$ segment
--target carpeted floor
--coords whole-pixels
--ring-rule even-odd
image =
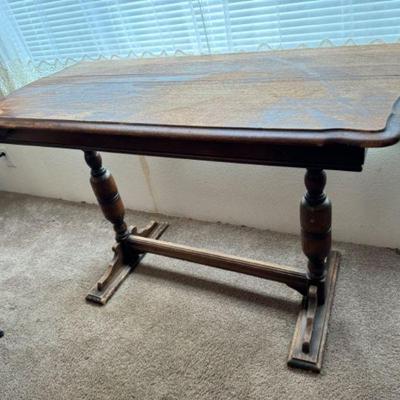
[[[394,250],[339,243],[334,246],[344,254],[331,320],[323,370],[320,375],[290,369],[285,365],[301,296],[284,285],[238,274],[156,256],[148,255],[104,308],[90,304],[83,300],[88,290],[102,273],[111,256],[112,230],[95,206],[0,192],[0,324],[7,334],[0,341],[0,400],[35,399],[105,399],[165,399],[241,399],[308,399],[400,399],[400,257]],[[298,237],[248,228],[164,217],[172,223],[164,239],[260,259],[266,259],[289,265],[304,266]],[[143,225],[151,216],[138,212],[128,212],[127,221]]]

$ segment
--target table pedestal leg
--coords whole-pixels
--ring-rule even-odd
[[[301,202],[300,211],[303,250],[308,259],[308,273],[295,269],[256,261],[176,244],[154,240],[159,238],[168,225],[163,223],[151,222],[145,229],[128,228],[124,220],[125,210],[114,180],[109,171],[102,166],[101,156],[96,151],[85,151],[85,159],[91,170],[91,184],[104,215],[114,226],[117,242],[113,249],[115,255],[107,270],[87,295],[87,299],[104,305],[134,267],[138,264],[146,252],[157,254],[258,276],[286,283],[304,295],[287,363],[291,366],[320,372],[328,324],[340,259],[339,253],[331,251],[331,204],[324,192],[326,181],[326,173],[320,169],[308,169],[305,177],[306,193]]]
[[[308,272],[309,280],[308,293],[304,297],[296,325],[295,333],[290,350],[288,362],[290,366],[313,370],[319,372],[321,368],[323,353],[327,332],[328,322],[334,294],[335,286],[340,260],[340,255],[336,252],[331,252],[331,204],[324,191],[326,180],[326,173],[320,169],[308,169],[305,176],[305,183],[307,191],[301,202],[300,209],[300,214],[303,250],[308,259]]]
[[[140,254],[127,245],[127,240],[130,234],[135,234],[158,239],[169,224],[153,222],[141,231],[134,227],[129,228],[124,220],[125,213],[125,209],[114,179],[109,171],[103,167],[101,157],[99,153],[95,151],[85,151],[85,159],[91,170],[91,175],[90,182],[99,204],[106,219],[110,221],[113,225],[117,242],[113,248],[114,253],[114,257],[106,271],[92,289],[87,296],[87,300],[96,302],[101,304],[105,304],[132,270],[136,267],[143,257],[144,253]]]

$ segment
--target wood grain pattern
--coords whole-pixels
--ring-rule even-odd
[[[125,208],[119,193],[115,180],[111,174],[102,164],[102,159],[100,153],[93,151],[85,151],[85,161],[91,169],[91,173],[90,182],[94,193],[105,218],[113,224],[117,242],[123,241],[130,233],[124,220],[125,212]]]
[[[334,299],[335,289],[340,263],[340,254],[336,252],[331,252],[327,261],[327,290],[326,301],[322,306],[318,304],[313,323],[313,329],[311,341],[309,345],[308,351],[304,351],[304,339],[308,339],[305,335],[307,331],[308,305],[308,298],[304,297],[296,324],[295,331],[289,352],[288,365],[292,367],[306,369],[316,372],[321,372],[325,344],[327,337],[329,319]]]
[[[86,297],[87,300],[103,305],[107,303],[122,283],[141,261],[144,257],[146,253],[137,254],[133,258],[132,256],[133,252],[123,247],[123,243],[117,243],[113,248],[114,253],[115,255],[109,266],[100,279],[92,288]],[[158,239],[168,227],[168,223],[152,221],[148,226],[140,230],[135,227],[131,228],[135,235],[142,235],[149,238]]]
[[[308,284],[308,279],[307,275],[304,271],[297,268],[275,264],[275,263],[260,261],[225,254],[217,252],[169,242],[154,239],[135,235],[130,235],[127,241],[127,246],[140,253],[151,253],[188,261],[199,264],[242,273],[280,282],[284,283],[297,290],[304,295]]]
[[[118,137],[123,135],[158,140],[167,139],[193,141],[230,141],[293,145],[322,145],[338,143],[355,146],[374,147],[392,144],[399,140],[400,130],[399,116],[396,108],[389,119],[393,106],[400,94],[400,75],[397,68],[400,63],[400,44],[389,45],[350,47],[322,49],[154,59],[99,61],[82,63],[20,89],[0,102],[0,141],[19,144],[21,131],[31,129],[31,136],[34,141],[38,130],[45,129],[50,136],[66,130],[89,135],[94,131],[107,132]]]

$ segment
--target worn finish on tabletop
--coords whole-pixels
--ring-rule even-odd
[[[271,146],[278,146],[276,150],[290,154],[296,153],[292,146],[340,145],[338,153],[343,149],[354,154],[347,159],[363,156],[353,148],[391,145],[400,139],[400,105],[395,103],[400,91],[400,76],[397,71],[400,60],[400,45],[392,45],[350,47],[155,59],[101,61],[80,63],[52,76],[37,81],[15,92],[0,102],[0,142],[67,147],[167,156],[279,165],[287,164],[271,154]],[[331,167],[336,169],[360,169],[360,165],[346,168],[345,162]],[[313,161],[310,166],[321,166],[321,159]],[[245,152],[240,150],[243,145],[248,147]],[[113,142],[107,139],[112,134]]]
[[[224,55],[132,60],[117,60],[80,63],[52,76],[33,83],[9,96],[1,105],[1,116],[7,117],[128,123],[206,127],[279,129],[331,129],[336,128],[370,130],[383,129],[393,104],[399,95],[400,79],[398,68],[400,61],[400,45],[387,45],[253,53],[244,53]]]

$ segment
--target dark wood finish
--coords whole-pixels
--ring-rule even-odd
[[[114,257],[108,268],[99,280],[90,291],[86,297],[87,300],[103,305],[107,303],[122,283],[141,261],[145,255],[145,253],[137,254],[137,258],[131,258],[128,264],[124,255],[124,250],[121,243],[117,243],[113,248],[114,253]],[[131,228],[131,232],[137,235],[158,239],[168,227],[168,223],[161,223],[152,221],[148,226],[141,230],[139,230],[135,227]]]
[[[134,267],[139,263],[143,256],[126,244],[130,233],[158,238],[165,230],[168,224],[159,224],[154,222],[139,232],[136,227],[129,229],[124,220],[125,213],[125,209],[116,184],[114,179],[110,172],[102,164],[102,159],[100,154],[96,151],[85,151],[85,161],[91,169],[91,175],[90,182],[93,190],[104,215],[106,219],[112,223],[115,231],[117,244],[113,247],[114,257],[107,270],[88,294],[86,299],[97,303],[104,304],[109,300]]]
[[[186,57],[170,57],[154,59],[106,60],[80,63],[51,76],[35,82],[14,93],[3,101],[1,106],[3,117],[62,120],[128,123],[156,126],[191,126],[195,127],[300,130],[350,129],[364,131],[375,131],[384,128],[388,116],[395,101],[399,96],[400,78],[397,73],[400,60],[400,45],[393,44],[384,46],[364,46],[249,53]]]
[[[321,362],[339,262],[338,254],[331,251],[331,205],[324,192],[326,180],[325,169],[360,171],[364,162],[366,148],[388,146],[400,140],[400,76],[397,69],[400,64],[400,44],[387,45],[193,57],[89,62],[76,65],[50,77],[37,81],[0,100],[0,142],[17,144],[82,149],[91,171],[91,183],[105,217],[113,224],[116,234],[115,258],[87,298],[104,304],[146,252],[172,257],[274,280],[287,284],[304,295],[289,358],[289,365],[320,371]],[[128,228],[124,220],[124,207],[112,176],[102,165],[100,156],[96,150],[157,156],[307,168],[305,182],[307,190],[300,207],[303,250],[308,260],[308,272],[264,262],[256,261],[156,240],[164,229],[164,225],[152,225],[141,230]]]
[[[176,128],[168,127],[143,127],[137,129],[125,124],[108,124],[74,122],[18,120],[5,120],[0,117],[0,142],[15,144],[33,145],[50,147],[77,148],[85,150],[95,149],[112,152],[193,159],[253,164],[328,169],[356,171],[360,171],[364,162],[365,154],[365,149],[360,147],[342,144],[332,144],[328,141],[326,146],[299,144],[273,144],[275,135],[265,137],[265,140],[256,140],[257,132],[243,132],[243,135],[226,130],[213,130],[211,135],[203,133],[199,129],[199,135],[192,134],[190,140],[184,135],[188,130],[193,131],[193,129],[178,127],[179,134],[173,134]],[[297,140],[293,143],[302,142],[302,136],[296,134]]]
[[[307,354],[310,353],[313,334],[317,311],[318,303],[318,288],[314,285],[310,285],[307,295],[307,305],[305,318],[306,322],[304,330],[304,334],[302,340],[303,340],[302,347],[302,352]]]
[[[329,319],[333,301],[335,288],[340,260],[340,254],[332,251],[327,261],[327,276],[326,280],[327,284],[326,299],[324,304],[315,305],[319,302],[315,299],[311,299],[307,296],[304,297],[299,315],[297,321],[294,335],[289,353],[288,366],[311,370],[315,372],[320,372],[322,365],[323,355],[327,332]],[[317,288],[311,284],[310,288],[314,288],[314,294],[317,293]]]
[[[400,45],[385,45],[211,56],[134,60],[103,61],[82,63],[26,86],[0,101],[0,142],[121,152],[160,156],[327,169],[360,170],[364,159],[364,151],[358,148],[386,146],[398,142],[400,135],[400,106],[397,100],[400,87],[400,78],[396,71],[400,61]]]
[[[331,202],[323,191],[326,183],[326,173],[320,169],[308,169],[305,175],[305,183],[307,191],[301,202],[300,209],[300,214],[302,245],[303,251],[309,260],[308,263],[309,277],[312,284],[318,287],[318,301],[321,305],[325,299],[325,287],[326,259],[330,252],[331,246]]]
[[[141,253],[146,252],[179,259],[191,262],[246,274],[255,276],[284,283],[297,290],[302,294],[306,294],[308,282],[307,275],[305,272],[299,269],[268,262],[258,261],[240,257],[227,255],[222,253],[192,247],[139,236],[135,235],[131,235],[126,241],[133,250]]]
[[[102,166],[102,160],[100,154],[95,151],[85,151],[85,158],[86,162],[91,169],[91,174],[90,183],[100,206],[106,219],[112,223],[116,234],[117,243],[123,241],[129,234],[128,227],[124,221],[125,209],[117,188],[115,181],[110,172]]]

